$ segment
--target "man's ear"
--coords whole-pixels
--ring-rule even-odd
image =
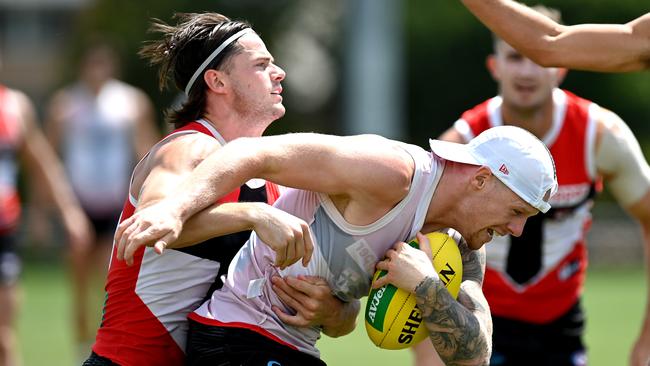
[[[218,94],[224,94],[228,83],[225,73],[219,70],[209,69],[203,75],[205,83],[208,89]]]
[[[476,169],[471,179],[471,184],[474,189],[479,190],[485,189],[493,175],[490,169],[486,166],[481,166]]]

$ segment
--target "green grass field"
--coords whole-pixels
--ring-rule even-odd
[[[629,349],[639,330],[646,292],[644,271],[640,268],[618,268],[614,269],[592,269],[589,274],[585,297],[585,306],[588,312],[587,341],[591,366],[626,365]],[[23,277],[23,305],[18,323],[20,344],[25,366],[43,365],[58,366],[78,365],[70,322],[70,311],[69,288],[64,270],[57,264],[27,263]],[[356,332],[346,337],[337,339],[324,337],[318,342],[324,359],[331,366],[382,365],[409,365],[411,359],[408,351],[387,351],[376,348],[366,337],[362,319],[359,319]]]

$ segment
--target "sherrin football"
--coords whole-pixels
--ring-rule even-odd
[[[411,347],[429,336],[426,326],[422,324],[422,315],[416,304],[415,295],[405,290],[397,288],[390,283],[377,289],[371,289],[367,299],[365,314],[365,325],[368,336],[376,346],[385,349],[396,350]],[[429,238],[433,260],[433,265],[447,289],[453,297],[457,298],[462,280],[462,260],[456,241],[446,233],[434,232],[425,235]],[[379,269],[373,277],[373,282],[387,273]],[[413,239],[409,244],[414,247],[419,248],[417,240]]]

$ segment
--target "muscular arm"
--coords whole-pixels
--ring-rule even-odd
[[[485,270],[485,248],[475,251],[470,250],[463,240],[459,245],[463,260],[463,280],[457,302],[453,299],[439,279],[434,276],[427,276],[416,288],[417,302],[430,333],[431,342],[440,356],[447,366],[458,365],[488,365],[490,356],[492,327],[489,307],[481,289]]]
[[[377,136],[362,136],[342,137],[313,134],[291,134],[271,137],[237,139],[207,158],[182,185],[180,192],[187,192],[175,197],[175,205],[184,219],[206,206],[206,202],[211,202],[253,177],[268,179],[282,185],[311,190],[337,196],[354,197],[355,201],[362,202],[367,206],[390,208],[405,196],[409,188],[413,167],[413,160],[398,144]]]
[[[247,230],[255,230],[259,237],[274,250],[282,252],[278,257],[280,262],[284,263],[286,255],[291,255],[295,250],[300,254],[304,247],[312,245],[308,225],[300,219],[266,204],[257,202],[239,202],[233,203],[213,204],[190,218],[176,240],[167,242],[163,245],[155,248],[160,255],[165,248],[178,248],[192,245],[210,238]],[[197,165],[213,152],[221,148],[213,138],[197,133],[171,137],[154,148],[150,154],[135,170],[131,193],[138,201],[136,212],[141,211],[170,196],[178,194],[177,185],[189,176]],[[134,253],[143,245],[153,246],[155,242],[142,235],[137,235],[127,243],[125,238],[117,241],[117,258],[126,260],[128,264],[132,263]]]
[[[389,283],[403,289],[408,289],[416,295],[416,301],[430,334],[430,339],[438,354],[447,366],[460,365],[488,365],[491,352],[491,342],[492,326],[489,307],[481,289],[485,270],[485,252],[483,247],[477,251],[470,250],[464,240],[457,240],[463,261],[463,280],[457,302],[449,293],[440,279],[431,261],[431,254],[428,245],[421,245],[422,250],[415,249],[404,243],[398,243],[386,253],[386,258],[376,264],[377,269],[387,270],[387,274],[374,282],[373,287],[377,288]],[[429,240],[418,232],[417,240],[422,243]]]
[[[462,0],[466,7],[489,28],[504,40],[539,65],[609,72],[634,71],[650,68],[650,12],[626,24],[584,24],[568,26],[561,25],[521,4],[510,0]]]

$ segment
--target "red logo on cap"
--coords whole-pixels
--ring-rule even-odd
[[[500,168],[499,167],[499,171],[506,175],[509,175],[509,172],[505,164],[502,164]]]

